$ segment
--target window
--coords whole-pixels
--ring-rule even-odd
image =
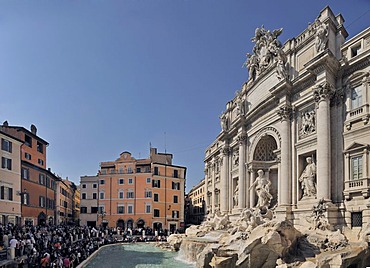
[[[352,212],[351,215],[351,227],[362,227],[362,212]]]
[[[68,207],[68,203],[65,201],[64,202],[64,208],[67,208]]]
[[[131,178],[128,179],[128,184],[133,184],[133,179]]]
[[[86,199],[86,193],[82,193],[82,199]]]
[[[103,214],[105,211],[105,207],[104,206],[100,206],[98,209],[98,213],[101,214]]]
[[[98,213],[98,207],[91,207],[91,213],[95,213],[93,214]]]
[[[106,169],[102,169],[101,172],[102,174],[106,174],[107,173]]]
[[[100,180],[100,184],[103,185],[105,184],[105,180]]]
[[[32,138],[30,136],[26,135],[25,136],[25,145],[30,146],[28,147],[32,147]]]
[[[119,192],[119,198],[122,199],[124,198],[124,192],[125,191],[121,190]]]
[[[160,210],[158,209],[154,209],[153,212],[153,216],[156,217],[160,217]]]
[[[151,213],[151,205],[150,204],[146,204],[145,209],[145,213]]]
[[[149,184],[150,184],[151,180],[151,178],[146,178],[146,183]]]
[[[134,192],[131,190],[130,189],[127,193],[127,198],[129,199],[130,198],[134,198]]]
[[[7,170],[12,170],[12,159],[7,159],[9,158],[2,157],[2,168],[9,169]]]
[[[133,214],[133,205],[128,205],[128,214]]]
[[[86,189],[86,184],[82,184],[82,188],[85,189]]]
[[[154,202],[158,202],[159,200],[159,194],[158,193],[154,193]]]
[[[119,169],[119,173],[122,174],[123,172],[123,168],[121,166]]]
[[[87,213],[87,207],[81,207],[80,209],[80,213],[83,214]]]
[[[38,164],[43,166],[44,165],[44,161],[42,159],[38,159]]]
[[[41,196],[39,198],[39,206],[41,207],[45,207],[45,197]]]
[[[158,167],[154,167],[154,175],[159,175],[159,172]]]
[[[0,199],[5,200],[13,200],[13,188],[2,186],[1,187]]]
[[[12,151],[12,142],[9,141],[5,139],[0,139],[2,140],[1,147],[2,150],[6,151],[11,153]]]
[[[93,199],[97,199],[97,193],[93,193],[92,197],[93,195]]]
[[[125,207],[122,205],[118,205],[117,209],[117,213],[120,214],[124,214],[125,212]]]
[[[360,85],[359,87],[353,88],[351,92],[351,109],[356,109],[362,106],[362,89]]]
[[[102,199],[106,198],[105,197],[105,196],[104,192],[100,192],[99,198]]]
[[[43,153],[43,144],[38,141],[37,142],[37,151],[41,153]]]
[[[357,156],[359,157],[352,157],[351,160],[351,179],[354,180],[362,179],[362,165],[363,161],[362,160],[362,156]]]
[[[180,183],[178,182],[172,182],[172,189],[176,190],[180,190]]]
[[[152,196],[152,191],[150,190],[145,190],[145,198],[151,198]]]
[[[29,180],[29,169],[23,168],[22,169],[22,179],[26,179]]]
[[[178,196],[173,196],[173,203],[178,203]]]
[[[137,167],[139,168],[136,168],[136,173],[141,173],[141,168]]]
[[[41,173],[39,175],[39,184],[44,185],[45,185],[45,175]]]
[[[160,180],[154,180],[153,178],[152,183],[152,187],[155,188],[160,188]]]
[[[95,182],[93,185],[94,190],[95,189],[97,188],[97,184]]]
[[[114,174],[115,172],[114,168],[110,169],[110,174]]]
[[[173,176],[174,178],[178,178],[178,170],[174,170],[174,175]]]
[[[361,45],[359,44],[360,45],[356,45],[351,48],[351,57],[354,57],[358,55],[361,51]]]
[[[127,170],[129,174],[133,173],[132,168],[130,167],[128,167]]]
[[[119,179],[119,184],[122,184],[120,185],[124,184],[124,179],[122,178]]]
[[[179,216],[179,211],[172,211],[172,218],[177,219]]]

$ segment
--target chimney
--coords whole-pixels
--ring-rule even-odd
[[[35,125],[33,123],[31,126],[31,134],[32,132],[35,136],[37,132],[37,129]]]

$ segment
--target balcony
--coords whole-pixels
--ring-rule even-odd
[[[370,178],[362,178],[364,179],[355,180],[345,181],[345,186],[344,195],[346,199],[347,200],[351,199],[352,196],[357,195],[355,196],[361,195],[365,198],[368,198],[370,195],[370,187],[369,189],[370,183]]]
[[[346,121],[345,123],[347,130],[350,130],[353,124],[360,121],[363,121],[364,124],[367,124],[369,120],[370,116],[370,113],[369,104],[365,104],[361,106],[356,108],[349,111],[347,111]]]

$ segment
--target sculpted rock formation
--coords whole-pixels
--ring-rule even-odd
[[[170,237],[169,242],[178,245],[181,239],[180,256],[188,261],[196,263],[196,267],[217,267],[221,268],[242,267],[323,267],[347,267],[353,263],[362,267],[370,262],[370,253],[367,249],[367,244],[370,240],[370,226],[360,234],[364,240],[352,245],[340,229],[333,231],[325,216],[327,205],[324,200],[320,200],[313,208],[312,217],[307,220],[308,224],[307,228],[301,231],[295,228],[292,222],[284,220],[280,221],[275,218],[274,208],[262,210],[258,208],[244,209],[237,218],[230,219],[229,215],[223,215],[218,212],[213,215],[208,215],[207,219],[199,226],[191,226],[186,231],[186,235],[176,235],[176,237]]]

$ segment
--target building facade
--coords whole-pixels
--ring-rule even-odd
[[[80,178],[80,214],[79,219],[81,225],[94,227],[97,226],[98,216],[98,176],[84,176]]]
[[[0,190],[1,188],[0,197],[0,222],[3,224],[11,223],[16,224],[21,224],[21,195],[19,194],[21,191],[21,168],[20,149],[22,145],[22,141],[14,138],[0,131],[1,147],[1,158],[2,162],[0,172]]]
[[[10,126],[6,120],[1,127],[0,125],[0,131],[10,136],[23,142],[20,149],[21,169],[21,185],[19,193],[22,199],[21,205],[22,217],[22,224],[51,224],[55,223],[56,212],[55,207],[55,201],[56,181],[58,179],[50,170],[46,169],[46,150],[48,143],[37,135],[37,129],[33,124],[29,130],[19,126]]]
[[[94,214],[89,208],[93,209],[93,205],[85,206],[87,200],[94,202],[94,192],[89,193],[87,186],[86,180],[96,180],[91,184],[97,183],[97,204],[98,208],[97,219],[97,224],[112,227],[120,227],[124,229],[131,229],[149,227],[155,230],[167,230],[174,232],[184,225],[184,195],[186,168],[181,166],[172,165],[172,154],[162,153],[157,153],[156,148],[151,148],[150,153],[150,157],[146,159],[136,159],[128,152],[123,152],[117,160],[108,162],[101,162],[99,171],[97,176],[81,177],[81,224],[88,215],[83,215],[83,211],[91,212],[90,218]],[[86,188],[83,187],[86,182]]]
[[[330,223],[344,225],[354,228],[370,223],[370,209],[367,205],[370,187],[369,183],[370,113],[370,27],[347,41],[348,34],[343,24],[345,19],[340,15],[335,16],[330,8],[326,7],[320,13],[316,20],[298,36],[289,40],[283,46],[278,38],[283,29],[271,31],[262,27],[256,29],[255,36],[252,40],[255,44],[245,63],[249,73],[249,78],[231,101],[227,103],[225,110],[220,118],[222,130],[213,143],[206,149],[205,164],[205,186],[207,210],[210,214],[218,211],[232,215],[240,213],[244,208],[256,207],[262,209],[275,208],[276,217],[292,220],[295,224],[305,225],[305,217],[311,214],[313,205],[323,198],[328,208],[326,212]]]
[[[206,196],[204,186],[205,182],[204,178],[196,185],[191,189],[187,195],[188,203],[186,219],[187,219],[186,224],[199,224],[203,222],[205,216],[206,206]]]
[[[56,224],[70,224],[75,223],[74,216],[75,207],[74,206],[75,202],[74,198],[77,188],[74,183],[69,181],[68,178],[64,179],[60,178],[56,182],[57,186],[56,191]]]

